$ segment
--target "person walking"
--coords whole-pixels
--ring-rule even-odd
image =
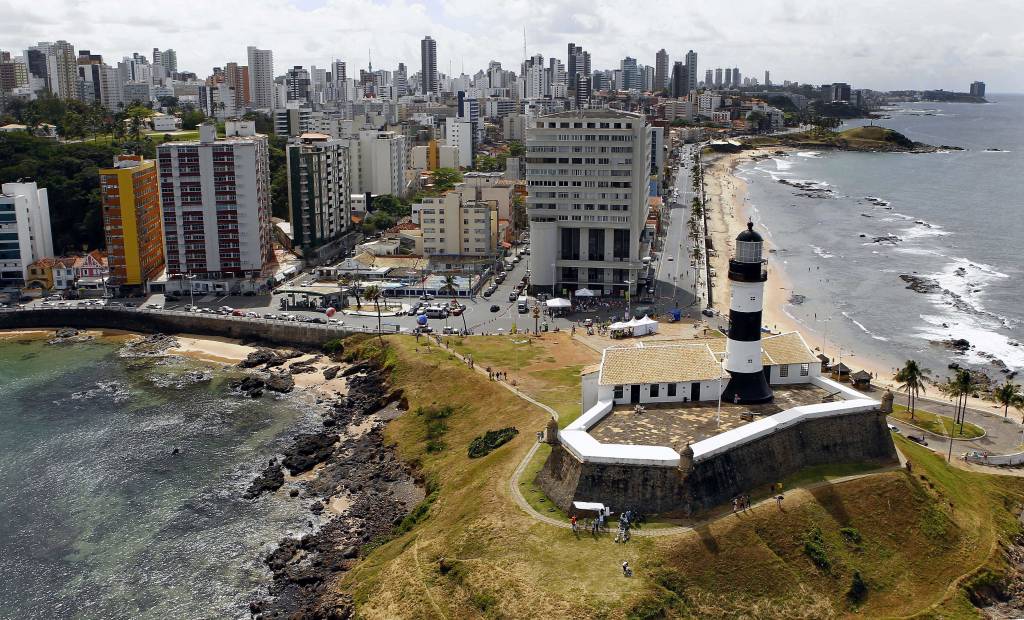
[[[738,506],[738,501],[739,501],[737,497],[734,497],[732,501],[732,512],[736,514]]]
[[[573,514],[570,519],[571,523],[571,528],[574,533],[578,533],[577,518],[575,514]]]
[[[776,501],[779,508],[781,508],[782,502],[784,498],[785,497],[781,494],[775,496]]]

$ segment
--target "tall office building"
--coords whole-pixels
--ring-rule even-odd
[[[984,98],[985,96],[986,86],[984,82],[980,81],[973,81],[970,86],[970,91],[969,91],[972,96]]]
[[[102,210],[110,280],[113,286],[141,286],[159,275],[164,265],[162,213],[159,198],[156,165],[152,160],[147,161],[137,155],[120,155],[115,159],[113,167],[99,169]]]
[[[656,55],[656,59],[654,85],[654,90],[659,91],[664,90],[668,88],[669,73],[669,56],[665,49],[660,49]]]
[[[301,66],[294,66],[286,73],[287,101],[311,102],[311,80],[309,72]]]
[[[622,83],[616,86],[621,90],[643,90],[642,76],[640,72],[635,58],[627,57],[620,62],[620,68],[622,76]]]
[[[396,98],[409,95],[408,84],[407,69],[405,63],[399,63],[397,69],[393,75],[393,79],[394,95]]]
[[[716,88],[721,88],[723,84],[723,70],[720,68],[716,68],[715,73],[714,84]]]
[[[273,60],[273,54],[271,50],[262,50],[250,45],[247,49],[251,102],[253,107],[262,110],[269,110],[275,108],[275,96]]]
[[[588,108],[590,104],[592,96],[591,78],[578,72],[576,82],[574,96],[576,107],[580,109]]]
[[[247,107],[252,104],[248,66],[240,66],[235,62],[228,62],[225,68],[225,83],[234,90],[237,107]]]
[[[764,86],[771,86],[770,73],[768,70],[765,70],[764,75]]]
[[[640,254],[643,233],[648,214],[648,186],[650,171],[651,135],[643,115],[610,109],[589,109],[555,113],[533,119],[527,127],[526,175],[529,192],[527,207],[530,223],[533,272],[530,279],[536,289],[560,294],[585,287],[604,295],[621,296],[627,288],[635,290],[642,265]]]
[[[101,55],[90,54],[90,50],[79,50],[77,61],[77,67],[80,91],[78,99],[88,104],[102,102],[102,90],[104,81],[102,77],[104,64]]]
[[[260,277],[264,266],[273,259],[271,240],[269,150],[266,136],[256,134],[254,121],[228,121],[225,126],[227,137],[218,140],[214,124],[200,125],[200,140],[160,143],[157,150],[168,276],[195,275],[215,279]]]
[[[673,66],[671,77],[671,97],[678,98],[686,97],[689,92],[688,86],[690,82],[689,77],[688,66],[677,60]]]
[[[429,36],[425,36],[421,43],[421,86],[423,94],[440,94],[437,65],[437,60],[436,41]]]
[[[739,68],[734,67],[732,71],[732,84],[734,87],[738,87],[742,85],[742,81],[741,74]]]
[[[580,46],[578,46],[573,43],[568,43],[567,76],[567,84],[577,84],[577,75],[583,75],[589,78],[591,77],[591,64],[590,53],[586,51]]]
[[[168,49],[162,51],[157,48],[153,48],[152,59],[152,63],[155,67],[157,65],[164,67],[168,76],[170,76],[177,72],[177,64],[176,51],[172,49]]]
[[[728,88],[733,85],[733,81],[732,68],[726,68],[724,74],[724,80],[722,84],[724,87]]]
[[[698,57],[697,53],[692,50],[689,50],[685,57],[685,63],[689,81],[687,89],[689,93],[697,90],[698,74],[698,66],[697,68]]]
[[[0,288],[23,288],[28,280],[28,265],[42,258],[52,257],[54,253],[47,190],[39,187],[35,182],[12,182],[3,184],[0,188]]]
[[[302,248],[303,256],[309,259],[319,249],[347,232],[351,224],[351,206],[350,159],[349,150],[344,140],[332,139],[324,134],[305,134],[296,142],[288,145],[286,153],[287,158],[289,215],[295,246]]]
[[[66,41],[60,40],[53,43],[47,42],[41,42],[26,50],[26,60],[30,74],[36,78],[38,87],[44,88],[56,97],[67,100],[76,98],[78,93],[78,79],[77,60],[73,46]]]
[[[712,88],[714,84],[713,79],[713,72],[711,69],[707,69],[705,73],[704,88],[708,89]]]

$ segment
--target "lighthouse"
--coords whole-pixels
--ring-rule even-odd
[[[731,286],[730,319],[726,352],[725,365],[730,377],[722,395],[722,401],[743,404],[769,403],[774,397],[764,372],[762,361],[761,332],[764,288],[768,276],[763,257],[763,239],[753,228],[753,222],[748,222],[747,229],[737,236],[735,255],[730,261],[728,276]]]

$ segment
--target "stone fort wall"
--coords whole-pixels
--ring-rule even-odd
[[[812,419],[738,446],[730,450],[691,464],[684,458],[679,468],[595,463],[583,463],[560,445],[556,445],[538,476],[540,486],[560,509],[569,510],[572,501],[602,502],[618,512],[632,507],[649,513],[673,512],[698,513],[728,502],[735,496],[781,480],[808,466],[861,462],[876,463],[881,466],[899,463],[884,414],[877,410],[832,417]]]

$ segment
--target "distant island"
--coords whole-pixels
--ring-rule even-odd
[[[890,95],[894,101],[916,101],[939,102],[968,103],[989,103],[985,97],[964,92],[948,91],[940,89],[936,90],[912,91],[890,91]]]
[[[837,132],[818,127],[806,131],[750,138],[742,143],[747,147],[782,146],[804,148],[830,148],[847,151],[876,152],[902,152],[925,153],[943,150],[963,150],[959,147],[946,145],[935,146],[913,141],[901,133],[894,130],[878,126],[861,126]]]

